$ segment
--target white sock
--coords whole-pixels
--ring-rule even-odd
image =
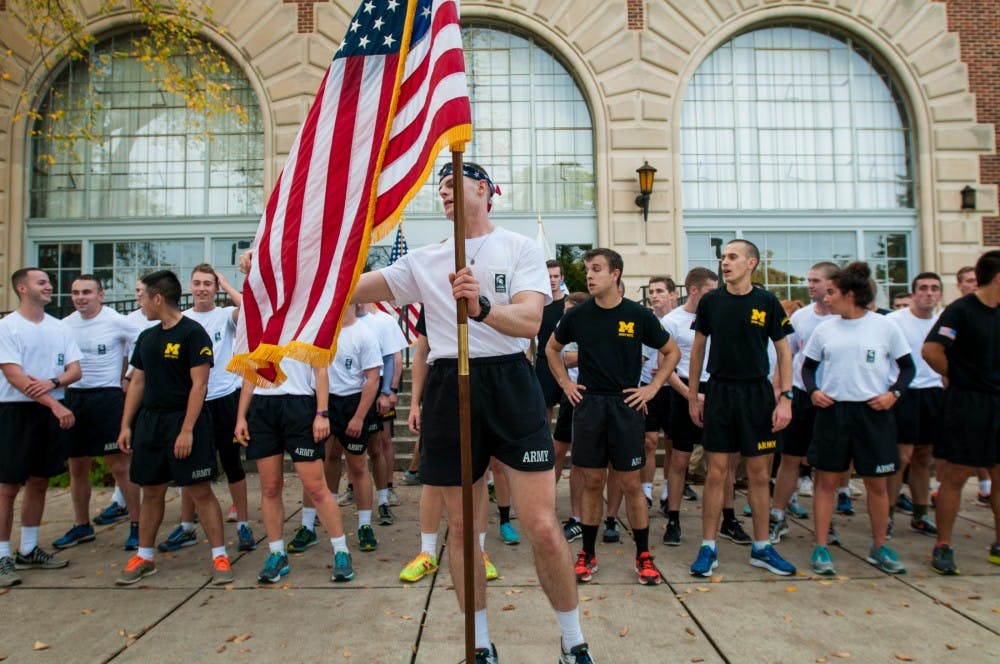
[[[489,633],[487,621],[487,611],[485,609],[476,611],[474,615],[475,621],[475,648],[491,648],[491,642],[489,637]]]
[[[478,534],[480,547],[482,551],[485,551],[485,544],[486,534],[487,533],[483,532]]]
[[[137,551],[138,557],[144,560],[153,561],[154,559],[154,547],[139,547]]]
[[[661,495],[661,500],[665,501],[668,497],[668,482],[665,480],[663,484],[663,489]]]
[[[315,531],[315,523],[317,515],[317,510],[315,508],[303,507],[301,514],[301,525],[311,531]]]
[[[372,509],[367,510],[358,510],[358,524],[359,528],[366,525],[371,526],[371,521]]]
[[[421,551],[433,557],[436,557],[437,541],[438,536],[437,532],[429,533],[425,533],[421,532]]]
[[[0,544],[0,558],[7,557],[11,557],[11,549],[9,541],[2,541]]]
[[[754,541],[752,547],[753,545],[753,550],[757,551],[761,551],[770,544],[768,540],[764,540],[762,541]]]
[[[652,495],[652,487],[654,485],[650,482],[643,482],[642,485],[642,490],[646,497],[651,499]]]
[[[798,495],[795,491],[791,495],[789,502],[789,505],[798,505]]]
[[[555,611],[556,617],[562,632],[562,643],[563,651],[567,652],[573,647],[581,644],[585,642],[580,625],[579,612],[578,608],[574,608],[573,610],[564,612],[559,611]]]
[[[269,553],[285,553],[285,543],[282,539],[277,541],[268,542]]]
[[[837,491],[839,496],[840,495],[845,495],[849,497],[850,495],[850,488],[848,487],[838,487]]]
[[[780,521],[784,518],[785,514],[784,510],[776,509],[772,508],[770,511],[771,515],[776,521]]]
[[[979,492],[983,495],[990,495],[991,491],[991,482],[990,478],[985,480],[979,480]]]
[[[716,551],[716,541],[714,540],[705,540],[703,539],[701,547],[702,546],[706,546],[710,547],[713,551]]]
[[[228,557],[225,545],[217,547],[212,547],[211,552],[211,556],[213,560],[219,556]]]
[[[185,532],[191,532],[195,530],[195,526],[194,522],[182,522],[180,524]]]
[[[332,545],[335,553],[341,552],[345,553],[349,553],[347,546],[346,534],[339,537],[330,538],[331,545]]]
[[[38,526],[33,527],[21,526],[21,538],[19,550],[22,555],[27,555],[31,553],[37,545],[38,541]]]
[[[112,501],[121,507],[126,507],[126,502],[123,494],[119,486],[116,485],[114,491],[112,498]]]
[[[378,501],[379,505],[388,505],[388,488],[384,489],[377,489]]]

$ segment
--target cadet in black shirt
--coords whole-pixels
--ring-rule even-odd
[[[572,461],[585,481],[582,505],[583,549],[578,555],[575,571],[579,582],[589,581],[597,568],[595,544],[603,506],[602,491],[606,481],[609,460],[620,481],[637,550],[635,568],[641,585],[661,584],[662,578],[648,549],[649,515],[638,472],[645,463],[643,406],[658,393],[680,357],[680,350],[650,310],[620,296],[617,287],[623,268],[622,256],[610,249],[593,249],[584,255],[589,290],[593,298],[571,309],[566,313],[547,344],[546,351],[553,374],[574,407]],[[642,367],[642,344],[658,349],[661,355],[658,370],[649,385],[637,388]],[[579,382],[572,382],[560,359],[560,350],[574,340],[578,345]]]
[[[939,474],[940,485],[936,508],[938,535],[932,558],[932,569],[938,573],[952,575],[959,573],[951,546],[952,533],[964,484],[977,467],[987,467],[995,487],[1000,483],[1000,382],[1000,251],[993,250],[982,255],[974,268],[980,289],[950,304],[941,315],[923,345],[922,354],[930,367],[945,379],[946,394],[943,449],[947,465]],[[1000,494],[994,490],[991,503],[996,525],[996,541],[991,547],[989,561],[1000,565]]]
[[[118,445],[123,452],[132,454],[129,479],[143,487],[139,526],[139,546],[137,555],[130,559],[117,581],[117,585],[130,585],[156,572],[153,545],[163,517],[165,492],[171,479],[190,493],[212,548],[213,572],[212,584],[227,584],[234,579],[225,546],[221,509],[209,483],[216,471],[213,432],[210,419],[203,409],[210,369],[213,363],[212,340],[198,323],[182,315],[179,308],[181,285],[175,274],[165,270],[155,272],[141,279],[144,286],[139,298],[141,308],[146,318],[162,322],[142,332],[136,342],[131,362],[135,368],[126,398]],[[134,435],[131,425],[138,411]]]
[[[549,276],[552,302],[543,308],[542,319],[537,337],[537,352],[535,364],[535,372],[541,386],[547,410],[547,422],[551,423],[554,407],[560,400],[562,392],[549,367],[546,352],[546,346],[549,338],[561,319],[565,310],[565,294],[562,289],[563,271],[562,264],[556,260],[547,260],[546,264]]]
[[[732,454],[739,453],[746,458],[746,468],[749,479],[749,501],[752,509],[754,538],[750,563],[781,575],[795,574],[795,568],[780,557],[768,540],[769,482],[773,453],[777,451],[777,432],[787,426],[791,418],[791,353],[786,336],[793,330],[778,299],[767,291],[753,287],[750,276],[760,260],[759,251],[753,243],[739,238],[725,245],[722,268],[726,286],[706,294],[699,303],[693,328],[696,332],[690,355],[689,385],[699,384],[707,338],[712,337],[707,369],[711,376],[703,406],[696,389],[689,393],[689,410],[693,424],[703,427],[703,446],[707,454],[708,468],[703,501],[703,544],[690,571],[695,576],[710,577],[718,564],[715,542],[723,500],[723,490]],[[769,366],[767,351],[769,339],[773,341],[777,354],[776,382],[781,392],[776,406],[774,389],[768,380]]]

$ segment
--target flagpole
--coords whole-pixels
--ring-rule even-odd
[[[470,664],[474,661],[475,639],[475,572],[473,551],[475,531],[473,514],[470,386],[467,301],[463,298],[457,301],[458,355],[458,384],[460,443],[463,537],[464,614],[465,622],[465,663]],[[464,148],[464,144],[458,148],[452,147],[455,272],[466,267],[465,246],[463,153]]]

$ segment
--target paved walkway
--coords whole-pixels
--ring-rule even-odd
[[[292,558],[292,571],[283,585],[261,588],[254,581],[266,555],[266,545],[232,560],[237,579],[231,587],[210,587],[207,543],[158,557],[159,572],[139,587],[119,589],[112,584],[128,555],[120,549],[128,525],[99,528],[97,540],[59,554],[73,561],[65,570],[23,572],[23,585],[0,592],[0,658],[14,662],[311,661],[452,663],[462,660],[463,625],[446,570],[411,586],[397,581],[400,568],[417,552],[419,540],[416,522],[418,487],[399,487],[403,505],[396,509],[397,525],[375,528],[380,544],[377,553],[354,553],[356,581],[337,585],[328,582],[332,557],[324,544]],[[1000,568],[986,561],[993,525],[990,511],[974,504],[974,488],[969,484],[956,534],[957,558],[964,575],[945,579],[929,571],[931,539],[908,529],[908,517],[897,515],[894,545],[910,573],[890,578],[864,561],[869,544],[863,498],[856,501],[856,516],[834,518],[845,545],[832,548],[840,576],[828,579],[801,572],[797,577],[779,578],[747,564],[748,549],[720,540],[720,566],[711,582],[689,576],[687,569],[699,543],[700,503],[685,503],[681,519],[686,539],[680,548],[654,547],[667,584],[642,588],[634,582],[631,539],[620,545],[599,544],[600,569],[593,583],[580,588],[583,628],[598,662],[835,662],[843,658],[858,662],[1000,662]],[[553,662],[557,657],[558,628],[534,576],[530,546],[504,547],[492,522],[486,547],[502,574],[489,591],[491,633],[504,662]],[[64,532],[72,521],[68,491],[53,490],[40,536],[47,543]],[[812,542],[811,521],[799,521],[780,544],[781,553],[806,571]],[[298,482],[289,475],[286,488],[287,538],[298,524]],[[666,520],[658,513],[652,517],[651,539],[658,544]],[[179,502],[172,490],[166,521],[171,528],[178,518]],[[252,505],[258,502],[256,475],[249,475]],[[107,504],[109,492],[95,492],[94,506]],[[223,484],[216,489],[225,508],[229,503]],[[566,487],[560,484],[560,507],[565,513]],[[348,508],[348,527],[353,532],[356,514]],[[449,545],[441,533],[446,563]]]

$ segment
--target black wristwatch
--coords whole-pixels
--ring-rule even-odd
[[[321,411],[316,411],[316,416],[318,417],[329,418],[329,411],[327,410],[323,410]]]
[[[477,322],[482,322],[487,317],[491,310],[491,303],[489,299],[482,295],[479,295],[478,301],[481,308],[481,313],[477,316],[471,317],[471,319]]]
[[[793,390],[789,390],[781,392],[779,396],[783,396],[789,399],[789,400],[793,400],[794,394]]]
[[[399,392],[399,388],[394,387],[390,387],[391,391],[393,394],[398,394]]]
[[[57,377],[50,379],[56,389],[62,386],[60,379]]]

